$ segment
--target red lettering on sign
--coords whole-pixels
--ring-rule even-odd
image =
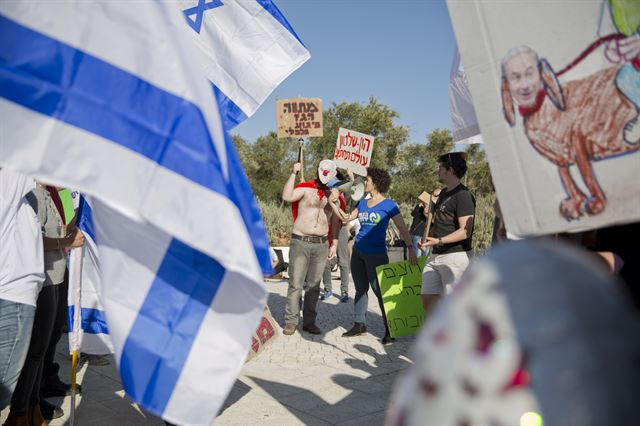
[[[263,317],[257,330],[257,334],[262,344],[263,344],[268,340],[274,336],[275,332],[271,324],[267,319],[268,318]]]

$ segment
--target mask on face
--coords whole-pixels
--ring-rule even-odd
[[[334,161],[325,159],[319,163],[318,172],[318,177],[321,183],[325,185],[331,180],[335,178],[337,173],[337,169],[336,165]]]

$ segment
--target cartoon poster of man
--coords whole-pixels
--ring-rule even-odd
[[[640,3],[636,0],[604,0],[600,2],[480,3],[477,8],[466,8],[451,0],[448,5],[463,59],[468,66],[468,76],[495,183],[509,231],[518,235],[530,235],[587,229],[640,219],[640,46]]]

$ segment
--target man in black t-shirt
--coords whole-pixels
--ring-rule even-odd
[[[424,267],[422,278],[422,301],[427,315],[443,294],[447,293],[451,290],[451,286],[458,280],[468,265],[472,247],[472,239],[475,209],[475,199],[469,191],[460,181],[466,172],[467,167],[463,152],[443,154],[439,159],[440,165],[438,171],[439,181],[447,185],[440,194],[434,210],[435,218],[429,234],[422,243],[422,248],[432,247],[432,253]]]

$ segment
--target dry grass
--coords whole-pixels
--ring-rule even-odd
[[[285,246],[289,245],[290,235],[293,224],[291,209],[288,203],[270,201],[264,202],[260,201],[259,203],[267,229],[268,234],[270,241],[273,246]],[[492,236],[494,215],[492,207],[496,195],[492,193],[491,194],[481,195],[476,197],[476,214],[473,241],[473,246],[475,254],[481,254],[489,248]],[[409,227],[411,223],[411,217],[410,213],[413,206],[402,202],[399,206],[403,217]]]

